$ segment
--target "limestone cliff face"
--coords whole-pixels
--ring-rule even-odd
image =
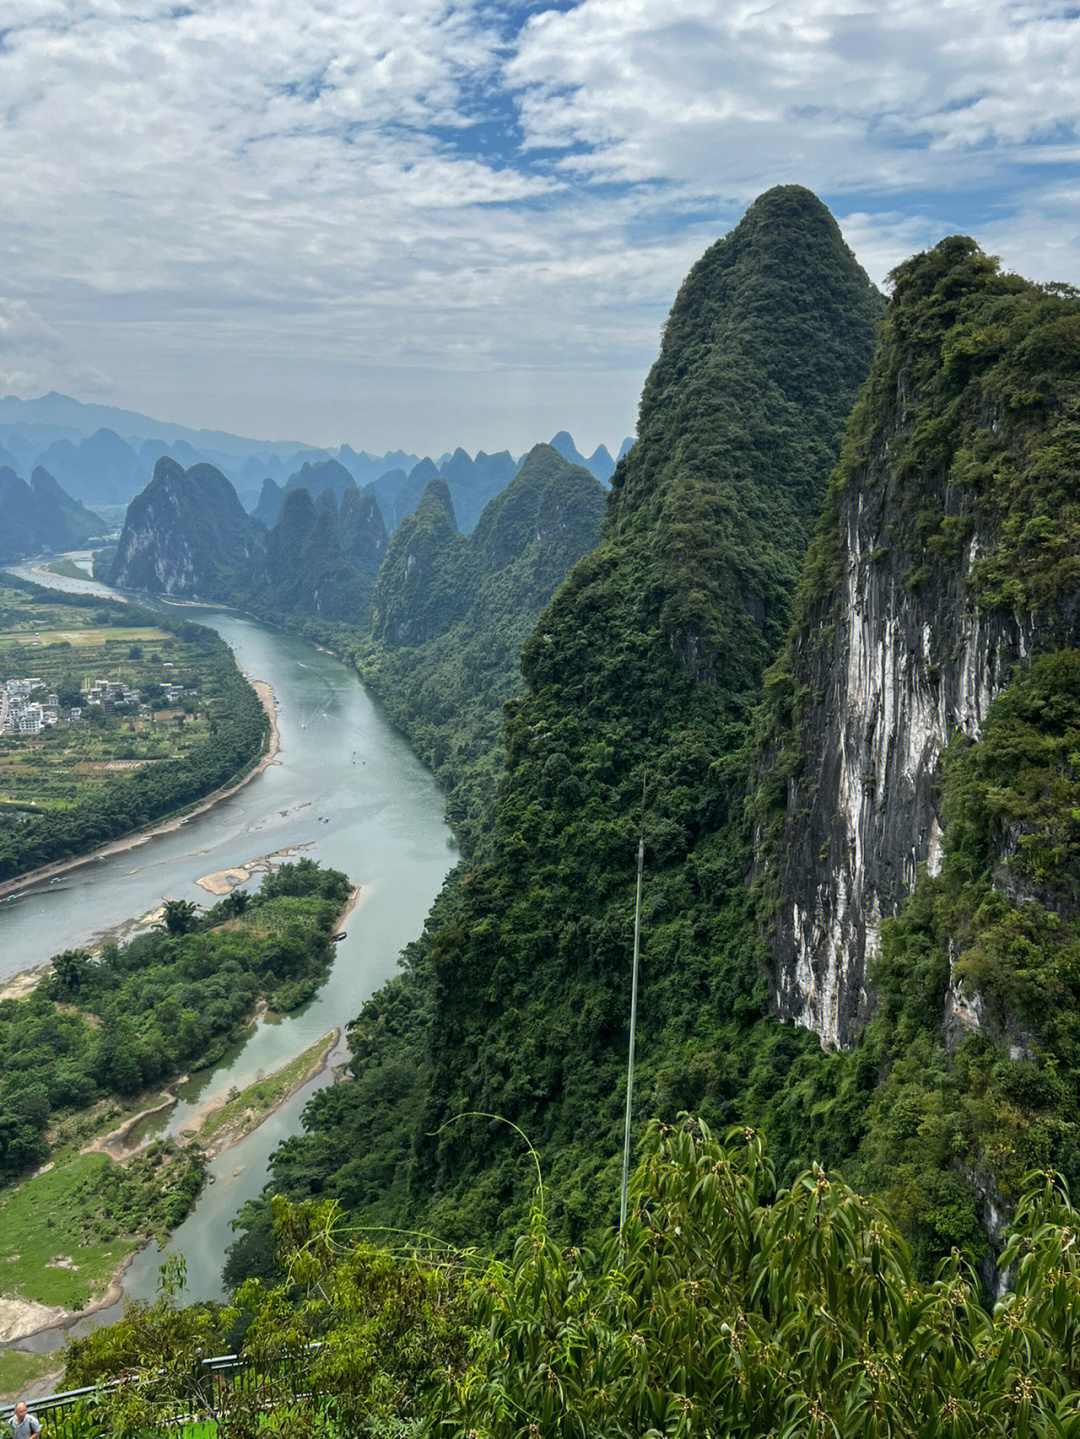
[[[881,923],[913,889],[922,864],[933,874],[940,867],[942,824],[935,779],[940,755],[955,735],[977,741],[988,710],[1016,665],[1036,651],[1076,642],[1080,631],[1075,582],[1046,595],[1029,581],[1040,563],[1033,536],[1054,530],[1054,509],[1076,497],[1031,495],[1026,480],[1059,408],[1041,406],[1018,425],[1001,400],[1001,348],[955,373],[951,358],[985,331],[984,307],[993,302],[999,317],[1025,301],[1013,277],[1003,277],[966,241],[957,240],[911,262],[894,299],[867,392],[853,418],[845,454],[814,546],[789,654],[772,674],[771,712],[781,718],[766,741],[757,809],[757,877],[764,884],[775,1008],[780,1016],[815,1031],[827,1047],[848,1045],[874,1006],[866,970],[879,948]],[[962,1023],[978,1025],[979,996],[966,997],[954,985],[953,1002]]]
[[[827,1046],[846,1045],[869,1014],[866,967],[878,948],[880,923],[914,887],[920,865],[940,865],[942,826],[936,803],[935,772],[940,755],[954,733],[977,739],[991,702],[1031,642],[1032,617],[982,615],[971,594],[971,572],[981,547],[977,528],[959,565],[913,590],[908,580],[915,556],[885,544],[890,510],[879,476],[868,476],[844,498],[840,516],[845,548],[840,594],[820,612],[816,637],[812,631],[800,677],[809,690],[802,721],[805,765],[789,782],[784,843],[775,862],[784,899],[773,928],[776,1006],[780,1015],[815,1031]]]
[[[129,505],[110,580],[118,586],[169,594],[196,594],[211,598],[228,595],[256,546],[259,526],[245,512],[229,480],[211,465],[198,464],[185,471],[174,460],[163,458],[157,462],[151,483]]]

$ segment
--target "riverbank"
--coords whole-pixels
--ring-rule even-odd
[[[221,1091],[201,1105],[189,1120],[177,1142],[180,1149],[198,1150],[209,1162],[232,1148],[272,1117],[291,1097],[327,1070],[330,1057],[342,1036],[337,1026],[297,1057],[240,1091]],[[17,1294],[0,1294],[0,1344],[17,1349],[18,1344],[46,1330],[64,1331],[82,1318],[118,1304],[123,1296],[123,1279],[134,1258],[146,1246],[142,1241],[129,1241],[125,1253],[113,1269],[105,1290],[77,1307],[43,1303]],[[176,1103],[172,1089],[182,1081],[178,1079],[159,1103],[126,1119],[120,1127],[96,1139],[74,1158],[73,1166],[93,1153],[123,1167],[139,1156],[144,1145],[123,1153],[123,1141],[136,1123]],[[49,1269],[70,1269],[77,1267],[69,1254],[51,1254],[43,1263]],[[40,1211],[41,1224],[51,1231],[49,1210],[43,1205]],[[70,1236],[57,1235],[54,1245],[70,1245]],[[49,1165],[50,1184],[55,1185],[61,1175]],[[29,1186],[46,1173],[27,1181]],[[81,1174],[76,1183],[86,1182]]]
[[[280,748],[280,732],[277,722],[274,690],[267,682],[254,679],[238,666],[247,681],[258,697],[269,722],[269,742],[261,757],[237,780],[212,792],[185,810],[147,829],[132,832],[83,855],[56,862],[0,884],[0,899],[108,857],[130,851],[158,837],[172,833],[188,820],[210,810],[239,791],[275,762]]]

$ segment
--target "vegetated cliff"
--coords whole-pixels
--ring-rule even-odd
[[[265,478],[262,482],[262,486],[258,503],[252,513],[253,517],[269,529],[273,526],[279,515],[284,498],[284,490],[271,478]]]
[[[754,932],[744,884],[750,857],[743,817],[746,742],[762,673],[785,641],[795,580],[851,405],[869,368],[882,301],[852,256],[827,210],[805,189],[784,186],[761,197],[738,226],[704,255],[679,292],[642,399],[637,441],[618,467],[600,544],[579,562],[542,615],[523,651],[527,695],[507,706],[506,754],[493,827],[476,837],[434,909],[423,939],[406,952],[404,974],[369,1001],[352,1031],[356,1082],[319,1095],[307,1112],[311,1138],[291,1141],[274,1160],[274,1183],[288,1193],[330,1193],[366,1216],[408,1215],[449,1238],[498,1236],[525,1203],[530,1182],[514,1132],[504,1124],[458,1117],[480,1110],[518,1123],[541,1151],[560,1230],[577,1239],[608,1213],[617,1193],[636,840],[645,777],[648,878],[644,936],[639,1113],[671,1114],[702,1097],[722,1118],[739,1081],[729,1048],[766,1010],[754,963]],[[763,1089],[785,1078],[787,1057],[810,1046],[784,1041],[785,1063],[753,1077]]]
[[[461,617],[468,600],[468,587],[461,582],[467,563],[468,545],[457,529],[452,500],[446,482],[436,475],[429,481],[414,515],[406,515],[394,530],[374,591],[372,603],[372,632],[376,640],[397,644],[417,644],[434,638]]]
[[[177,595],[197,595],[208,598],[229,598],[255,552],[261,529],[245,512],[230,482],[218,470],[207,464],[197,464],[186,471],[170,458],[159,459],[151,482],[129,505],[109,582],[123,587]]]
[[[236,587],[245,605],[259,613],[287,620],[291,616],[316,616],[332,620],[357,620],[366,613],[372,576],[362,577],[343,552],[337,507],[332,490],[323,491],[316,505],[305,488],[287,490],[276,522],[253,556],[250,579]],[[355,487],[350,479],[349,487],[355,495]]]
[[[42,552],[56,552],[82,545],[92,536],[101,534],[104,527],[102,520],[65,492],[52,475],[40,466],[35,469],[28,484],[9,467],[3,466],[0,470],[0,560],[9,561]]]
[[[453,500],[458,523],[463,534],[471,533],[485,507],[510,483],[517,471],[517,464],[509,452],[504,450],[490,455],[480,449],[472,460],[465,451],[459,448],[440,467],[440,472],[446,481]]]
[[[385,526],[372,496],[360,497],[352,479],[346,475],[340,512],[331,486],[321,491],[316,503],[306,488],[278,489],[269,479],[264,486],[265,511],[278,510],[270,531],[245,513],[229,480],[210,466],[200,464],[185,472],[170,459],[159,460],[152,483],[130,505],[111,573],[111,583],[156,592],[187,594],[243,605],[280,623],[339,622],[366,626],[372,589],[386,545]]]
[[[339,513],[340,543],[344,558],[356,568],[367,583],[373,586],[385,554],[388,538],[384,520],[374,496],[370,494],[361,495],[355,487],[349,487],[343,493]]]
[[[900,266],[872,377],[857,410],[808,564],[789,650],[769,677],[755,813],[763,930],[772,952],[774,1008],[834,1045],[851,1046],[822,1069],[838,1076],[860,1183],[883,1192],[925,1259],[958,1242],[988,1263],[1027,1170],[1053,1165],[1080,1181],[1080,652],[1080,295],[1006,275],[968,239],[953,238]]]
[[[371,637],[334,637],[334,644],[352,658],[369,688],[379,695],[392,719],[403,729],[448,794],[448,812],[462,845],[470,851],[487,824],[502,754],[503,704],[522,688],[518,660],[525,639],[561,581],[596,541],[604,509],[603,488],[585,471],[566,462],[550,446],[538,445],[528,454],[515,478],[486,506],[473,533],[464,539],[445,531],[442,562],[406,572],[410,558],[402,535],[396,534],[379,582],[383,594],[397,588],[399,608],[454,618],[424,642],[395,643],[385,625],[383,612],[376,606]],[[445,496],[434,518],[445,515]]]
[[[326,459],[315,462],[305,462],[300,469],[290,476],[284,488],[287,492],[305,488],[315,501],[324,491],[331,491],[339,501],[348,488],[355,488],[355,481],[349,470],[335,459]]]
[[[1080,306],[1075,297],[1049,293],[998,270],[968,239],[954,238],[900,267],[883,337],[813,551],[789,655],[770,680],[774,728],[763,776],[770,814],[763,814],[757,852],[769,895],[777,1010],[834,1045],[850,1043],[865,1023],[871,1002],[865,971],[880,947],[880,924],[915,887],[921,865],[940,869],[942,821],[936,781],[937,761],[953,735],[978,740],[993,702],[1019,659],[1080,639],[1080,561],[1076,549],[1080,436],[1076,412]]]

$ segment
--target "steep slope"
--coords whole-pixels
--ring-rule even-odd
[[[229,480],[210,465],[200,464],[185,471],[174,461],[164,457],[156,464],[153,479],[129,506],[109,582],[123,587],[172,594],[196,594],[209,598],[230,598],[255,550],[261,528],[244,510]]]
[[[80,546],[93,536],[101,534],[104,528],[101,519],[76,501],[41,467],[35,469],[28,485],[10,467],[0,467],[0,559],[10,561],[41,552],[55,552]]]
[[[457,528],[452,502],[446,483],[438,476],[430,480],[415,514],[406,516],[398,525],[390,541],[372,598],[372,632],[375,639],[393,645],[412,645],[432,639],[449,628],[464,612],[470,597],[468,547]]]
[[[406,1216],[449,1238],[498,1236],[526,1200],[530,1184],[517,1137],[506,1124],[457,1117],[482,1110],[518,1124],[541,1150],[556,1222],[575,1241],[611,1211],[617,1180],[636,841],[645,779],[648,879],[641,1010],[642,1112],[675,1113],[687,1095],[724,1112],[734,1084],[726,1044],[765,1011],[753,958],[753,926],[743,884],[750,857],[741,814],[747,772],[742,757],[762,671],[784,642],[797,570],[854,397],[869,367],[881,302],[824,207],[804,189],[771,190],[695,266],[676,299],[658,360],[643,393],[637,441],[618,469],[601,541],[561,586],[523,649],[526,696],[507,706],[506,754],[493,833],[475,839],[432,914],[424,939],[407,952],[405,974],[367,1004],[353,1033],[355,1083],[319,1096],[310,1109],[311,1140],[292,1142],[275,1160],[275,1181],[288,1192],[332,1194],[371,1217]]]
[[[275,524],[280,513],[284,498],[284,491],[271,477],[262,480],[262,486],[258,502],[252,513],[254,518],[269,529]]]
[[[518,467],[509,452],[505,450],[489,455],[480,449],[472,460],[464,450],[459,448],[440,465],[440,472],[447,483],[455,506],[455,510],[462,533],[471,533],[486,505],[509,484]]]
[[[875,1075],[877,1087],[862,1107],[861,1179],[881,1190],[928,1254],[962,1238],[976,1248],[997,1237],[1026,1170],[1052,1164],[1080,1180],[1080,991],[1075,962],[1080,938],[1080,295],[1006,275],[968,239],[953,238],[900,266],[870,385],[857,410],[804,578],[790,650],[770,676],[757,800],[756,852],[775,1009],[831,1044],[852,1048],[834,1070]]]
[[[286,621],[312,617],[328,620],[358,620],[366,611],[371,582],[370,576],[365,580],[343,552],[337,508],[332,490],[324,490],[315,503],[306,488],[286,489],[278,520],[253,558],[253,580],[240,587],[243,602],[258,613]],[[351,479],[348,487],[355,493]]]
[[[393,720],[406,732],[420,755],[435,771],[448,795],[448,811],[463,847],[471,850],[489,821],[503,738],[502,706],[521,686],[518,660],[522,646],[541,611],[565,576],[596,540],[603,512],[603,491],[587,472],[569,465],[548,446],[536,446],[514,479],[485,509],[473,534],[454,548],[454,603],[466,606],[462,616],[434,638],[413,645],[396,645],[388,636],[335,640],[356,664],[368,687],[379,695]],[[416,578],[420,589],[445,584],[447,574],[433,570]],[[387,568],[400,564],[400,552]]]
[[[1080,303],[1005,275],[969,241],[957,237],[900,267],[883,341],[817,543],[789,659],[773,678],[772,693],[787,723],[763,778],[782,777],[784,812],[774,840],[762,833],[759,850],[781,907],[771,928],[778,1009],[833,1044],[850,1042],[867,1016],[866,962],[879,948],[880,923],[913,888],[921,865],[936,873],[941,865],[941,818],[935,784],[936,762],[954,734],[975,741],[1018,659],[1080,640],[1080,559],[1077,555],[1077,447],[1075,362],[1080,342]]]
[[[363,495],[353,486],[346,489],[342,497],[339,519],[341,549],[346,560],[373,586],[385,554],[388,538],[382,515],[373,495]]]
[[[346,488],[355,484],[355,480],[349,470],[336,460],[327,459],[316,462],[306,461],[301,468],[289,477],[284,488],[288,491],[305,488],[315,501],[326,490],[332,491],[336,499],[340,499]]]
[[[425,457],[412,470],[394,498],[392,517],[392,523],[395,528],[406,516],[414,513],[422,500],[429,483],[439,475],[438,469],[429,457]]]

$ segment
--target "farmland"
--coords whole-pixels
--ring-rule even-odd
[[[133,606],[80,595],[57,594],[10,575],[0,576],[0,686],[23,690],[6,701],[10,715],[18,704],[24,732],[0,733],[0,815],[16,820],[0,827],[0,881],[38,866],[73,856],[170,814],[230,781],[256,760],[264,745],[267,724],[258,699],[237,670],[230,651],[214,633],[190,622],[152,615]]]

